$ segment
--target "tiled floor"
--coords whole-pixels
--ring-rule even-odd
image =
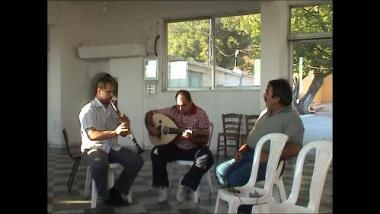
[[[178,203],[175,196],[178,180],[185,172],[184,166],[175,167],[172,176],[173,185],[170,191],[169,203],[157,203],[157,192],[151,186],[152,182],[151,178],[152,174],[150,156],[150,151],[144,151],[143,156],[145,161],[144,166],[136,179],[132,189],[133,203],[125,207],[115,208],[102,207],[90,209],[90,198],[84,199],[83,196],[84,185],[86,174],[86,168],[83,162],[80,163],[74,184],[70,193],[67,190],[66,183],[70,173],[73,161],[67,155],[64,149],[48,149],[48,203],[47,208],[49,213],[100,213],[104,214],[113,213],[119,214],[120,213],[213,213],[217,193],[209,194],[207,184],[207,180],[204,176],[201,183],[200,203],[197,206],[190,197],[182,203]],[[331,164],[326,180],[320,207],[320,212],[332,213],[332,166]],[[307,161],[304,167],[304,177],[302,182],[300,196],[297,204],[307,204],[308,198],[308,192],[313,166],[313,161]],[[284,172],[284,182],[286,191],[289,196],[294,171],[295,159],[289,161]],[[213,175],[214,168],[212,168],[212,178],[215,189],[217,189],[215,178]]]

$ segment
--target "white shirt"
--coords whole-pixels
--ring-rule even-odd
[[[86,131],[85,130],[89,128],[94,128],[97,130],[114,130],[118,125],[119,121],[119,117],[115,111],[109,104],[106,108],[96,97],[93,100],[84,106],[79,114],[79,118],[81,126],[81,140],[82,142],[81,149],[82,153],[86,149],[99,148],[103,150],[108,154],[111,149],[118,151],[122,147],[118,143],[118,136],[113,137],[105,140],[99,141],[93,141],[89,139]]]

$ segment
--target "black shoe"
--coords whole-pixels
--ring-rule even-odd
[[[116,189],[112,188],[109,191],[109,198],[105,201],[104,202],[105,205],[110,206],[124,206],[128,205],[128,202],[123,199],[121,195]]]
[[[128,202],[124,201],[122,201],[115,199],[111,199],[111,198],[109,199],[105,201],[104,200],[104,205],[108,206],[117,207],[124,206],[128,205]]]

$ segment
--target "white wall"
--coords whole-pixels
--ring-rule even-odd
[[[61,113],[61,68],[60,51],[60,47],[61,47],[59,43],[60,37],[59,27],[55,25],[50,25],[48,28],[49,41],[48,60],[48,116],[48,128],[47,126],[48,134],[48,143],[53,147],[60,147],[62,142],[60,129],[62,129],[61,120],[62,122]]]
[[[288,27],[289,7],[287,1],[269,1],[261,4],[261,43],[261,95],[265,92],[268,82],[273,79],[281,78],[290,79],[288,69],[288,43],[287,39]],[[265,103],[262,99],[259,105],[263,108],[265,107]]]
[[[131,120],[134,133],[145,147],[150,147],[143,122],[143,116],[148,110],[160,108],[174,104],[174,92],[162,92],[161,72],[159,81],[143,81],[142,62],[140,67],[137,59],[115,59],[83,60],[78,58],[76,54],[76,46],[81,45],[87,45],[91,46],[113,44],[138,43],[145,44],[149,53],[153,52],[154,37],[158,34],[162,35],[160,27],[165,19],[184,18],[209,15],[233,14],[237,12],[258,11],[260,7],[260,1],[247,1],[231,2],[217,1],[213,2],[197,1],[188,2],[166,1],[153,2],[143,1],[107,1],[107,12],[102,11],[102,1],[77,1],[67,2],[59,1],[58,10],[50,9],[59,15],[55,15],[49,11],[48,23],[55,23],[60,31],[57,45],[60,50],[55,60],[60,62],[49,65],[49,78],[49,88],[55,88],[48,96],[61,101],[54,104],[49,102],[48,113],[49,137],[55,141],[59,141],[60,130],[59,123],[64,127],[68,128],[69,138],[73,141],[80,141],[78,116],[79,110],[89,99],[91,77],[100,72],[123,73],[119,78],[119,95],[121,111],[126,112]],[[262,94],[268,81],[285,75],[287,68],[287,54],[286,39],[287,19],[284,13],[288,13],[286,3],[273,1],[261,5],[262,29],[261,80],[262,90],[246,90],[196,91],[192,92],[192,96],[195,103],[205,109],[215,126],[212,149],[215,148],[217,132],[221,131],[221,114],[232,112],[247,114],[257,114],[263,109]],[[146,86],[151,83],[156,84],[158,93],[153,96],[146,95]],[[51,118],[52,112],[57,116]],[[48,1],[53,5],[58,3]],[[55,7],[49,5],[49,9]],[[125,70],[121,69],[125,65]]]
[[[143,116],[143,102],[142,89],[143,81],[142,77],[143,71],[143,57],[135,57],[133,58],[126,58],[110,59],[110,73],[118,79],[118,107],[120,112],[127,115],[131,122],[131,129],[138,143],[142,146],[143,144],[143,130],[142,128],[144,123]],[[119,136],[119,143],[131,146],[132,145],[129,137],[124,138]]]
[[[66,128],[71,142],[80,142],[80,138],[78,114],[80,109],[88,100],[89,81],[88,66],[88,62],[81,60],[77,57],[76,49],[77,43],[80,39],[80,25],[78,21],[80,18],[80,9],[76,5],[69,2],[59,1],[61,2],[48,2],[48,9],[52,8],[54,13],[50,12],[48,16],[48,23],[51,36],[49,56],[48,61],[49,66],[48,75],[48,140],[49,146],[58,147],[63,147],[62,129]]]

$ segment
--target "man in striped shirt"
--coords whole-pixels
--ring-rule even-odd
[[[82,142],[81,149],[85,163],[90,167],[98,195],[103,201],[105,205],[116,206],[120,206],[127,205],[127,202],[121,197],[121,193],[128,194],[133,182],[143,165],[143,159],[135,152],[118,144],[118,136],[126,136],[129,125],[129,120],[126,116],[126,122],[122,124],[119,120],[119,116],[111,106],[110,101],[113,95],[116,81],[112,76],[107,75],[98,80],[96,88],[96,94],[94,99],[83,107],[79,115],[81,130]],[[107,184],[107,174],[109,163],[120,163],[124,168],[122,172],[116,181],[114,186],[108,191]]]
[[[193,103],[189,92],[185,90],[178,90],[175,96],[176,105],[170,107],[157,110],[153,110],[146,113],[145,118],[145,124],[150,135],[153,136],[158,136],[159,132],[154,126],[152,119],[153,113],[161,113],[171,118],[180,130],[184,130],[189,129],[193,131],[193,135],[185,131],[170,143],[163,145],[158,145],[153,148],[151,153],[151,157],[153,172],[153,187],[159,187],[159,193],[158,202],[162,202],[168,200],[168,190],[169,184],[166,166],[168,162],[172,162],[176,160],[191,160],[195,162],[190,169],[184,176],[178,189],[176,198],[180,202],[184,200],[186,193],[191,190],[196,191],[202,177],[214,163],[213,157],[207,144],[208,143],[210,123],[207,115],[204,110]]]

